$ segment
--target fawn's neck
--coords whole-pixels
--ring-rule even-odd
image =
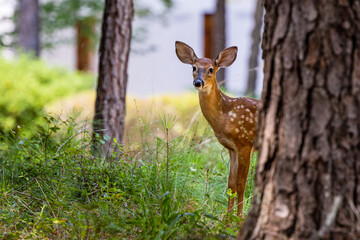
[[[206,119],[210,124],[215,131],[218,127],[221,127],[220,121],[222,115],[224,111],[224,99],[226,96],[222,93],[217,84],[214,84],[211,88],[206,91],[199,91],[199,100],[201,109],[203,114]]]

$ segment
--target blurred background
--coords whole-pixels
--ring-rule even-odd
[[[129,71],[128,94],[139,97],[143,97],[166,93],[177,93],[192,89],[191,71],[189,66],[181,64],[174,53],[174,42],[179,39],[193,47],[199,57],[204,56],[205,26],[205,16],[216,12],[217,0],[173,0],[167,4],[160,0],[135,0],[135,15],[133,25],[133,35],[132,49],[130,54]],[[95,31],[95,36],[86,36],[95,39],[95,45],[89,53],[84,53],[91,59],[85,60],[86,70],[96,74],[98,61],[97,50],[102,14],[102,0],[98,5],[84,4],[80,1],[40,0],[40,11],[47,12],[41,14],[40,35],[40,58],[46,61],[48,65],[74,70],[78,69],[77,60],[78,56],[77,47],[84,48],[84,42],[78,43],[78,25],[80,21],[91,23],[91,30]],[[237,95],[244,94],[247,86],[247,79],[250,71],[257,71],[257,81],[255,94],[259,95],[261,90],[262,68],[250,69],[248,63],[251,52],[251,46],[252,40],[251,35],[255,22],[254,14],[257,0],[230,0],[225,3],[225,19],[226,25],[225,30],[226,34],[225,47],[236,45],[239,49],[238,58],[234,64],[227,70],[226,85],[229,91]],[[7,58],[16,56],[17,52],[12,48],[17,42],[16,32],[19,27],[16,20],[18,13],[18,2],[13,0],[0,0],[0,30],[2,49],[2,55]],[[60,2],[66,2],[70,6],[61,5]]]

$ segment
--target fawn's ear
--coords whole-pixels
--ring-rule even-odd
[[[220,68],[225,68],[230,66],[235,60],[237,56],[237,47],[235,46],[224,49],[224,50],[221,51],[215,60],[215,66],[219,67]]]
[[[175,44],[177,57],[178,57],[180,61],[186,64],[194,64],[197,59],[198,59],[194,51],[191,47],[184,43],[179,41],[176,41]]]

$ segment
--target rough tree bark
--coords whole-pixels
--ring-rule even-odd
[[[39,34],[40,30],[39,7],[39,0],[19,0],[19,20],[18,24],[19,32],[19,44],[25,52],[31,52],[38,57],[40,53],[40,39]]]
[[[216,55],[220,53],[226,46],[226,12],[225,10],[226,0],[217,0],[216,10],[214,15],[214,19],[213,44],[213,48],[214,46],[213,53]],[[222,85],[226,85],[225,76],[225,69],[221,69],[216,73],[217,77],[217,81]],[[218,56],[214,56],[211,58],[215,58]]]
[[[132,22],[134,10],[133,7],[133,0],[106,0],[103,18],[101,42],[100,44],[99,71],[96,102],[95,105],[94,132],[100,134],[100,137],[106,140],[106,144],[98,145],[97,152],[105,154],[114,150],[113,141],[115,137],[118,143],[122,143],[124,130],[124,121],[126,109],[125,102],[128,74],[127,72],[132,28]]]
[[[264,0],[266,12],[262,47],[265,62],[264,83],[262,97],[263,106],[259,114],[259,133],[258,140],[259,154],[255,194],[252,208],[240,234],[238,239],[360,239],[360,59],[360,0],[326,0],[312,1]]]
[[[257,73],[258,61],[259,51],[261,39],[261,29],[262,25],[263,7],[263,0],[257,0],[254,16],[254,27],[251,35],[252,39],[251,51],[249,59],[249,66],[248,75],[247,86],[246,95],[253,96],[255,95],[256,85]]]

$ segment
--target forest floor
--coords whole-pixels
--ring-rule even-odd
[[[7,239],[201,239],[234,239],[244,219],[238,218],[235,213],[227,213],[227,202],[230,194],[227,188],[227,182],[229,167],[228,153],[217,141],[211,129],[200,113],[196,95],[192,93],[173,96],[164,96],[147,99],[128,98],[125,138],[125,144],[116,146],[121,155],[111,152],[105,157],[95,157],[91,151],[92,138],[91,127],[91,106],[86,103],[93,102],[94,93],[89,92],[78,96],[63,100],[47,108],[51,113],[45,115],[45,125],[19,126],[19,131],[9,133],[1,137],[0,154],[0,195],[0,239]],[[253,193],[256,156],[253,156],[245,198],[245,213],[249,210]],[[27,137],[22,134],[21,128],[31,128],[34,133],[32,137]]]

